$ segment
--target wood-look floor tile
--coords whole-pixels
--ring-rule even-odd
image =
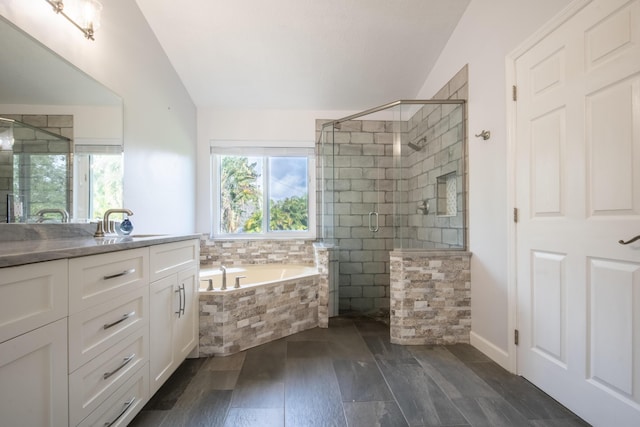
[[[453,344],[451,345],[447,345],[446,348],[459,359],[464,362],[488,362],[492,360],[479,350],[468,344]]]
[[[499,397],[493,398],[486,398],[482,397],[474,398],[471,397],[467,398],[462,398],[454,399],[453,402],[473,427],[501,427],[528,426],[529,422],[524,416],[503,399]]]
[[[388,387],[375,362],[371,361],[334,360],[333,364],[341,393],[343,402],[391,401],[393,397]]]
[[[307,358],[328,357],[330,356],[328,344],[326,341],[289,341],[287,344],[287,349],[286,358]]]
[[[150,400],[145,407],[145,409],[154,410],[167,410],[173,407],[184,392],[191,381],[205,361],[204,359],[187,359],[182,363]]]
[[[497,398],[500,396],[490,386],[443,346],[416,346],[410,348],[410,352],[421,365],[425,371],[439,386],[449,398],[453,399],[465,397],[466,398],[482,397],[491,398]]]
[[[190,407],[192,402],[199,399],[202,395],[212,390],[234,390],[239,373],[239,371],[208,371],[201,369],[193,378],[174,406],[176,408],[181,408]]]
[[[198,400],[193,402],[191,406],[170,411],[169,412],[160,427],[222,427],[228,410],[231,397],[231,391],[225,390],[213,390],[206,393],[202,394]]]
[[[468,364],[472,370],[489,385],[501,396],[529,420],[540,419],[570,419],[578,417],[523,378],[512,374],[493,362],[478,362]]]
[[[343,402],[348,427],[401,427],[408,426],[407,422],[404,418],[397,404],[393,401],[382,402],[380,401],[371,401],[367,402]]]
[[[277,381],[282,381],[284,376],[287,348],[287,342],[284,340],[278,340],[247,350],[241,372],[238,381],[242,381],[243,379],[262,380],[268,381],[272,380]]]
[[[591,425],[581,419],[576,417],[577,418],[561,419],[533,420],[530,420],[530,425],[533,427],[591,427]]]
[[[156,427],[160,426],[167,415],[169,411],[161,410],[148,410],[144,409],[131,422],[128,427]]]
[[[225,421],[224,427],[284,427],[284,409],[280,408],[231,408],[228,413],[227,417]]]
[[[376,335],[371,336],[365,336],[363,338],[367,346],[376,359],[387,359],[394,360],[409,359],[413,358],[412,354],[409,351],[406,346],[399,345],[391,343],[388,337],[384,337]]]
[[[420,426],[463,425],[468,422],[451,401],[438,386],[431,377],[429,377],[419,363],[412,359],[407,360],[377,359],[379,366],[397,402],[410,426]]]
[[[233,393],[231,407],[254,408],[284,408],[284,381],[277,381],[270,379],[265,380],[259,379],[247,379],[245,378],[237,383]]]
[[[352,335],[345,335],[337,337],[328,342],[330,357],[334,359],[343,359],[365,361],[374,361],[374,357],[364,340],[359,334],[355,333]]]
[[[246,350],[242,352],[233,355],[225,356],[218,356],[206,358],[204,363],[200,370],[219,371],[240,371],[243,365],[246,354]]]
[[[387,337],[390,335],[390,330],[389,326],[377,321],[369,319],[363,319],[356,322],[355,325],[361,336],[379,335]]]
[[[227,426],[293,427],[360,426],[484,426],[585,427],[586,423],[521,377],[510,374],[470,345],[462,344],[447,346],[404,346],[391,344],[387,326],[369,319],[354,317],[330,318],[330,328],[314,328],[231,356],[206,358],[185,361],[131,423],[134,427]]]
[[[285,388],[285,425],[293,427],[346,427],[346,422],[340,396],[340,391],[331,361],[326,358],[293,358],[287,360],[287,364]]]

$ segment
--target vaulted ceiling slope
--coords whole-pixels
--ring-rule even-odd
[[[195,103],[199,107],[243,109],[356,110],[416,96],[470,0],[180,0],[136,0],[141,10]]]

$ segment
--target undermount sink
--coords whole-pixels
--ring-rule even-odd
[[[166,234],[133,234],[126,237],[137,238],[144,238],[161,237],[166,236]]]

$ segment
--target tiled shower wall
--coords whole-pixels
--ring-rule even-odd
[[[461,166],[467,159],[463,118],[461,107],[450,106],[424,107],[406,122],[355,120],[341,123],[341,128],[324,139],[335,142],[332,148],[324,147],[325,172],[327,166],[334,166],[334,180],[318,178],[318,207],[322,201],[321,186],[327,186],[326,201],[333,201],[333,217],[325,220],[333,222],[333,240],[339,248],[339,283],[340,311],[369,311],[389,307],[390,283],[389,251],[394,248],[393,211],[394,184],[402,190],[395,195],[400,203],[400,221],[406,221],[402,224],[402,246],[406,248],[464,248],[467,196],[462,183],[467,181],[466,169]],[[457,178],[456,215],[436,216],[437,178],[455,170],[464,170],[464,175]],[[404,181],[396,180],[393,162],[393,132],[402,132],[403,143],[427,135],[428,146],[418,153],[406,152]],[[468,75],[466,65],[436,94],[433,99],[467,99]],[[369,212],[378,211],[379,232],[369,230]],[[426,216],[417,212],[417,205],[422,200],[429,200],[432,212]],[[316,120],[317,152],[322,153],[320,144],[322,125],[329,120]],[[322,226],[322,217],[317,223]]]
[[[334,227],[333,231],[336,244],[339,248],[339,307],[341,312],[353,310],[364,312],[389,307],[389,252],[393,247],[393,190],[394,186],[393,149],[394,121],[371,121],[355,120],[341,123],[341,130],[334,132],[333,156],[325,156],[326,165],[334,167],[334,180],[329,182],[329,190],[333,190]],[[319,120],[315,123],[319,132],[324,121]],[[377,224],[379,228],[377,232],[371,230]],[[378,211],[377,222],[373,213]]]
[[[434,249],[463,249],[465,245],[466,185],[466,171],[465,164],[466,154],[464,113],[465,105],[455,104],[440,104],[438,105],[426,105],[414,114],[408,123],[407,139],[419,145],[422,149],[415,151],[403,143],[402,163],[404,175],[398,185],[401,190],[399,196],[403,203],[399,207],[399,212],[405,214],[398,217],[402,222],[402,248]],[[465,66],[448,84],[437,99],[467,99],[467,67]],[[417,208],[422,202],[429,205],[429,214],[425,214]],[[420,143],[422,138],[427,139]]]
[[[67,183],[68,211],[72,213],[72,185],[73,179],[70,155],[71,149],[69,143],[47,136],[48,139],[43,139],[44,134],[40,133],[36,140],[36,131],[25,127],[14,126],[14,133],[15,142],[13,151],[0,151],[0,222],[7,222],[7,193],[13,193],[14,153],[25,152],[43,154],[49,153],[54,154],[66,154],[68,158],[68,172]],[[2,116],[44,129],[71,139],[73,138],[73,115],[11,115],[3,114]]]

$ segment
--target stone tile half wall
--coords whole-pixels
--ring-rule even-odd
[[[471,323],[471,298],[470,265],[471,252],[431,251],[426,252],[394,251],[390,254],[391,266],[391,293],[390,301],[391,343],[408,345],[469,343]]]

